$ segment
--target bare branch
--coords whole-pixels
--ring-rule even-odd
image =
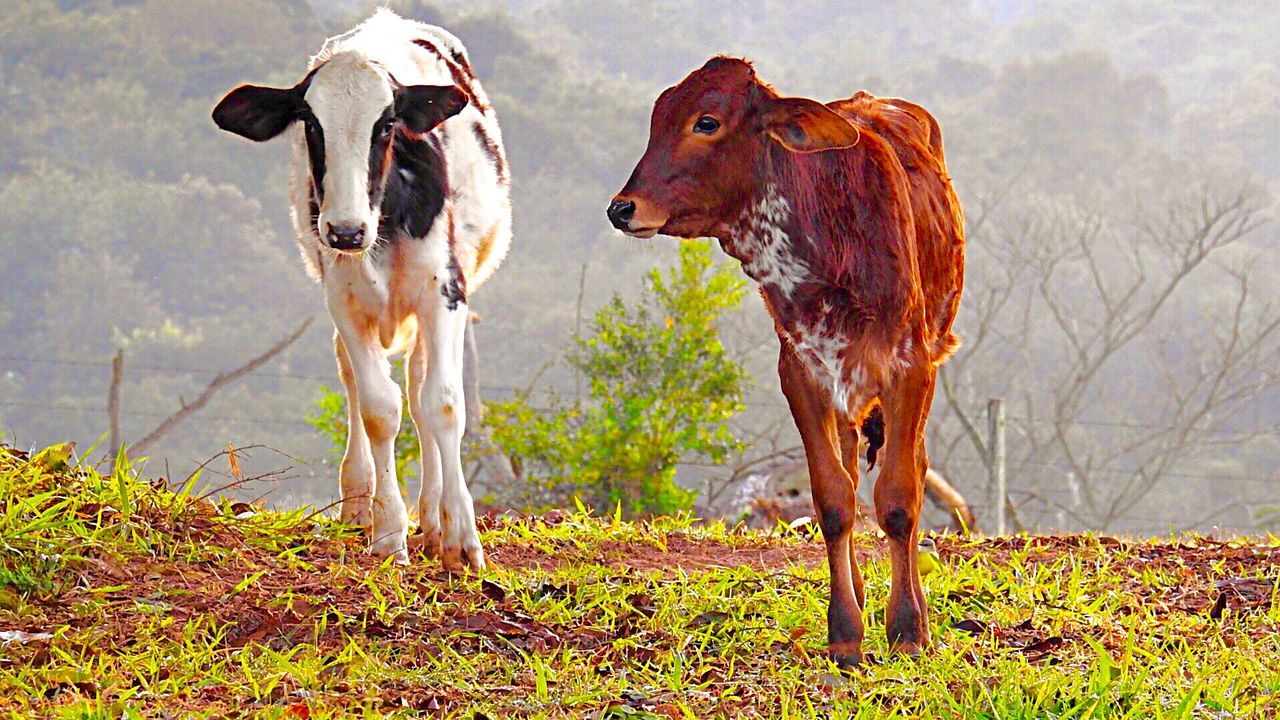
[[[260,367],[285,350],[299,338],[313,322],[314,318],[308,318],[293,331],[262,353],[230,371],[222,372],[215,376],[195,400],[190,403],[182,403],[180,409],[165,419],[154,429],[140,440],[129,446],[129,452],[134,455],[145,453],[153,444],[201,409],[219,392],[236,381]]]

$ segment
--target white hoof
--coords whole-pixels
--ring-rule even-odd
[[[409,561],[407,539],[404,532],[386,534],[380,538],[376,539],[370,544],[369,551],[374,556],[383,558],[393,557],[396,565],[407,565]]]
[[[344,503],[340,513],[340,520],[345,524],[362,528],[369,528],[372,524],[371,509],[367,506],[357,506],[353,503]]]
[[[473,547],[444,547],[441,557],[443,566],[448,573],[461,574],[468,570],[477,573],[484,571],[486,563],[483,549],[477,544]]]

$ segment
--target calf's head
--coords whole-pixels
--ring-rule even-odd
[[[766,154],[774,143],[788,152],[809,153],[849,147],[859,141],[858,129],[825,105],[809,99],[780,97],[772,88],[758,80],[750,63],[740,59],[716,57],[659,96],[654,106],[647,149],[621,192],[612,201],[606,213],[614,227],[634,237],[650,237],[658,233],[682,237],[720,236],[763,181]]]
[[[382,200],[392,163],[396,134],[418,139],[463,109],[467,102],[464,92],[455,86],[401,86],[383,67],[364,59],[337,55],[315,69],[301,82],[290,89],[243,85],[227,94],[213,111],[213,120],[220,128],[257,142],[273,139],[295,123],[302,123],[309,165],[316,235],[321,243],[340,252],[359,252],[373,245],[377,237]]]

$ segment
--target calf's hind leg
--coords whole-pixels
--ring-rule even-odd
[[[886,616],[886,629],[890,647],[896,651],[916,655],[930,643],[925,600],[917,569],[918,521],[923,499],[923,479],[925,467],[924,441],[925,423],[936,370],[927,366],[910,368],[890,392],[883,395],[886,429],[885,462],[876,483],[874,494],[879,523],[888,537],[892,577]]]
[[[842,463],[851,480],[855,495],[855,519],[857,512],[856,492],[859,484],[858,454],[859,446],[859,434],[852,417],[839,417],[839,440]],[[854,592],[860,608],[866,608],[864,584],[854,551],[852,540],[849,541],[851,574]]]
[[[782,387],[801,437],[807,458],[815,506],[826,547],[831,586],[827,617],[829,653],[842,668],[859,664],[862,660],[862,643],[865,631],[861,613],[861,603],[854,579],[857,575],[856,565],[851,553],[850,534],[855,521],[856,497],[854,482],[840,460],[837,418],[829,393],[816,385],[788,342],[784,339],[779,364],[779,374]]]
[[[422,403],[422,395],[427,381],[428,353],[425,332],[419,331],[414,345],[406,359],[406,376],[410,410],[419,441],[421,465],[421,485],[418,502],[419,521],[422,541],[422,552],[431,557],[439,556],[442,542],[440,507],[442,488],[441,465],[439,451]]]

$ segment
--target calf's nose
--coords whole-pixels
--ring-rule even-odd
[[[607,215],[610,221],[615,228],[625,231],[629,229],[631,221],[635,215],[636,205],[634,201],[623,199],[615,198],[610,204],[607,210]]]
[[[356,250],[363,249],[365,230],[363,225],[341,225],[329,224],[326,239],[332,249],[341,250]]]

